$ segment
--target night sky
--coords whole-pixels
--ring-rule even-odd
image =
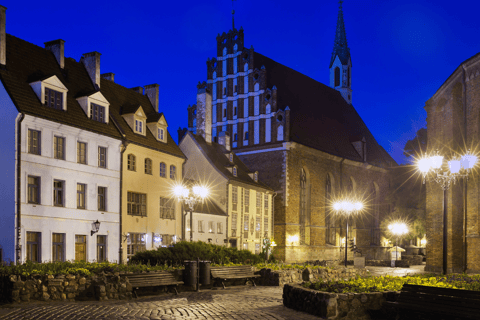
[[[129,88],[155,83],[160,84],[160,109],[166,116],[170,134],[177,140],[176,129],[187,126],[187,105],[196,103],[196,83],[206,80],[206,59],[216,56],[216,35],[232,28],[232,0],[191,1],[30,1],[8,0],[0,3],[7,8],[6,32],[42,47],[44,42],[57,39],[65,40],[65,56],[79,60],[83,53],[97,51],[101,53],[101,73],[115,72],[115,82]],[[347,1],[343,4],[346,32],[352,58],[352,74],[353,104],[379,143],[400,163],[404,162],[402,151],[406,141],[414,137],[416,131],[426,125],[424,105],[459,64],[480,51],[478,9],[478,0],[458,1]],[[339,1],[293,1],[239,0],[235,2],[235,28],[244,27],[246,48],[253,45],[256,51],[328,85],[329,66],[334,40]]]

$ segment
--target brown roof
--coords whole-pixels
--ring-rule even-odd
[[[240,159],[233,151],[227,151],[223,145],[215,142],[208,144],[202,136],[194,134],[189,131],[185,134],[190,135],[209,160],[220,172],[230,180],[242,182],[253,186],[266,189],[270,191],[274,191],[268,186],[260,181],[261,172],[258,173],[259,177],[258,182],[256,182],[250,177],[249,173],[253,173]],[[236,178],[228,168],[232,168],[235,164],[237,167],[237,176]],[[226,155],[230,154],[230,152],[233,152],[233,163],[230,162]],[[184,136],[182,140],[186,137]]]
[[[362,161],[362,157],[357,152],[350,141],[355,137],[365,137],[367,149],[367,162],[383,167],[387,167],[396,164],[394,160],[377,142],[353,106],[348,104],[338,91],[256,52],[255,51],[254,62],[254,68],[259,70],[264,66],[266,70],[266,84],[267,88],[277,87],[277,108],[284,111],[288,105],[290,112],[290,140],[335,155],[357,161]]]
[[[148,97],[102,78],[100,91],[110,103],[110,115],[115,119],[107,124],[89,119],[75,98],[89,95],[97,91],[92,82],[83,64],[71,58],[65,58],[65,66],[62,71],[53,54],[47,50],[11,35],[7,34],[6,43],[6,67],[0,70],[0,78],[18,111],[28,114],[106,135],[115,138],[121,139],[122,137],[114,122],[120,125],[122,130],[126,135],[126,140],[181,157],[186,158],[168,133],[168,143],[158,142],[148,128],[146,137],[134,133],[120,114],[121,108],[133,109],[137,106],[141,105],[148,116],[155,112]],[[58,110],[42,105],[29,83],[53,76],[54,74],[68,88],[66,107],[66,111]]]

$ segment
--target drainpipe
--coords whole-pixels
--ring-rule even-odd
[[[16,139],[17,137],[16,146],[16,209],[17,217],[15,235],[16,233],[16,265],[21,264],[21,201],[21,154],[22,138],[21,131],[22,133],[22,128],[21,124],[24,119],[25,115],[24,113],[20,113],[17,117],[16,122]]]
[[[463,178],[463,219],[463,235],[462,258],[462,269],[463,273],[466,273],[467,267],[467,243],[466,239],[467,223],[467,194],[468,188],[467,179]],[[463,71],[462,77],[463,87],[463,101],[464,123],[464,139],[468,144],[467,135],[467,117],[466,94],[466,89],[465,76],[466,74],[464,65],[462,65]]]
[[[122,232],[123,224],[123,207],[122,203],[123,197],[123,155],[127,148],[128,144],[128,142],[124,140],[122,142],[120,156],[120,187],[119,194],[120,192],[119,201],[120,202],[119,209],[119,260],[119,264],[123,264],[123,236]],[[125,135],[122,136],[125,137]]]

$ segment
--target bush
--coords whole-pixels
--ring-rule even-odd
[[[181,241],[170,247],[159,247],[159,249],[140,252],[130,258],[129,264],[158,265],[183,265],[184,261],[197,259],[211,261],[212,264],[254,264],[262,262],[263,258],[259,255],[256,255],[247,250],[239,250],[236,248],[229,248],[222,246],[207,243],[199,241],[191,242]]]

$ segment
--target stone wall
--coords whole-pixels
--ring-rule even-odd
[[[342,294],[323,292],[315,290],[304,288],[299,285],[290,285],[288,284],[284,286],[283,295],[283,302],[286,307],[305,312],[318,316],[324,319],[349,320],[366,320],[371,319],[369,312],[376,310],[380,310],[384,301],[395,301],[398,296],[399,292],[355,293]]]
[[[53,300],[60,301],[90,300],[129,299],[132,297],[132,288],[125,275],[121,275],[118,273],[103,273],[91,276],[71,275],[32,275],[28,276],[12,275],[5,275],[0,277],[2,292],[2,300],[14,302],[28,302],[33,300],[40,301],[49,301]]]
[[[307,268],[302,270],[300,269],[286,269],[282,270],[262,269],[258,273],[262,276],[257,281],[260,285],[269,286],[282,286],[286,284],[297,283],[304,281],[319,281],[317,280],[335,281],[352,278],[358,275],[365,276],[368,272],[364,269],[348,268],[346,269],[342,267],[333,269],[331,268]]]

